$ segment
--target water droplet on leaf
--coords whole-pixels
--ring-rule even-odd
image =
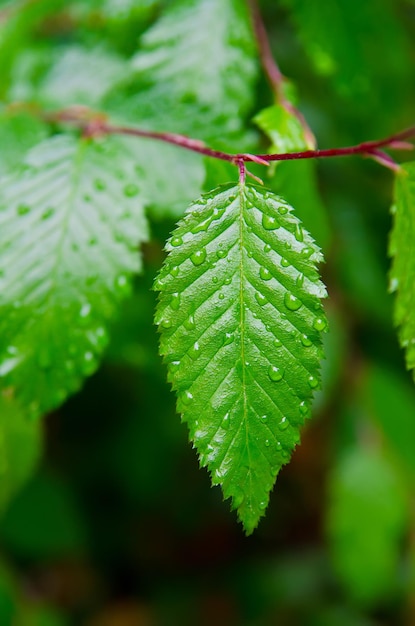
[[[262,221],[262,226],[267,230],[273,230],[279,228],[280,225],[276,217],[270,216],[266,214],[263,214]]]
[[[268,370],[268,375],[271,381],[276,382],[278,382],[282,380],[284,373],[281,369],[273,365],[271,365]]]
[[[259,272],[261,279],[266,281],[271,280],[272,276],[271,272],[266,268],[262,266],[261,265]]]
[[[302,305],[301,301],[295,296],[291,293],[287,292],[284,297],[284,303],[287,309],[291,310],[292,311],[297,311]]]
[[[196,251],[192,254],[190,258],[194,266],[200,266],[206,259],[206,250],[207,249],[203,248],[201,249]]]

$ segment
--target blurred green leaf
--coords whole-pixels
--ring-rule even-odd
[[[106,320],[116,311],[117,302],[130,293],[130,275],[141,268],[137,245],[147,237],[147,228],[139,195],[138,179],[132,163],[124,158],[120,145],[110,139],[100,142],[80,140],[70,136],[56,136],[35,147],[27,156],[24,166],[12,174],[2,178],[0,185],[0,247],[3,251],[1,266],[0,370],[3,387],[12,387],[19,401],[33,415],[39,415],[62,403],[65,398],[79,388],[82,379],[96,370],[99,357],[107,342]]]
[[[238,0],[178,0],[168,6],[154,26],[143,35],[141,42],[141,47],[132,62],[134,76],[124,88],[118,87],[107,103],[137,124],[159,130],[181,132],[200,138],[220,141],[222,134],[240,132],[242,122],[253,103],[253,89],[256,73],[255,46],[245,5]]]
[[[85,523],[74,496],[68,484],[58,477],[50,473],[42,472],[33,478],[14,500],[0,523],[0,533],[3,547],[24,559],[35,560],[46,560],[76,555],[84,552],[86,544],[86,532]]]
[[[28,150],[48,136],[48,128],[41,120],[27,113],[17,110],[8,110],[0,108],[0,177],[15,167],[20,165]]]
[[[356,447],[348,450],[335,464],[329,482],[327,517],[326,521],[332,559],[335,569],[344,588],[351,600],[365,607],[381,604],[394,596],[398,587],[398,570],[403,534],[409,522],[408,498],[402,477],[391,460],[375,449]]]

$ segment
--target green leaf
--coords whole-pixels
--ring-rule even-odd
[[[397,373],[389,367],[385,368],[378,365],[372,365],[368,371],[366,383],[363,393],[363,399],[368,411],[381,430],[385,440],[401,463],[405,464],[404,468],[411,482],[415,476],[415,457],[414,452],[415,430],[415,391],[413,387],[401,373]]]
[[[336,466],[330,480],[327,526],[333,563],[343,585],[353,600],[364,606],[376,605],[383,599],[392,595],[396,590],[401,544],[405,527],[408,522],[408,504],[404,484],[399,473],[389,459],[376,451],[356,448],[346,453]]]
[[[11,388],[20,402],[34,415],[45,412],[60,404],[68,394],[78,389],[84,377],[94,372],[107,341],[106,321],[115,311],[118,300],[129,292],[129,276],[140,269],[140,260],[136,247],[148,234],[133,163],[123,157],[122,147],[115,140],[91,141],[68,136],[55,136],[30,151],[21,170],[0,179],[0,374],[3,388]]]
[[[77,45],[72,45],[55,51],[55,61],[39,87],[37,95],[37,100],[50,106],[57,107],[66,107],[74,104],[95,107],[99,106],[103,97],[116,82],[126,74],[126,63],[124,59],[113,51],[103,47],[87,48]]]
[[[304,134],[304,128],[297,117],[290,112],[280,104],[275,104],[263,110],[255,116],[254,121],[259,127],[270,139],[272,143],[270,150],[273,153],[282,153],[302,151],[310,149],[314,149],[314,145],[308,142]]]
[[[226,498],[231,498],[247,533],[251,533],[264,513],[274,481],[283,464],[287,463],[295,446],[299,441],[299,428],[309,414],[313,390],[320,385],[319,363],[322,353],[320,332],[327,327],[320,300],[326,293],[315,266],[322,258],[318,249],[284,200],[262,189],[241,185],[235,187],[225,186],[203,197],[191,206],[167,245],[168,257],[155,284],[160,293],[156,317],[161,333],[160,351],[168,365],[169,379],[179,396],[178,410],[188,424],[191,438],[199,452],[201,465],[209,467],[213,483],[221,485]]]
[[[148,208],[149,215],[156,220],[168,218],[177,219],[183,215],[185,208],[193,198],[200,194],[205,176],[205,169],[203,158],[196,154],[162,142],[134,137],[124,137],[119,139],[133,163],[140,180],[140,194]]]
[[[132,61],[134,76],[125,89],[116,89],[112,101],[128,118],[138,124],[155,129],[186,133],[195,137],[218,140],[221,134],[238,132],[241,128],[243,119],[253,104],[253,86],[256,74],[255,45],[245,4],[239,0],[180,0],[169,5],[154,26],[147,31],[141,40],[141,48]]]
[[[19,408],[13,400],[0,393],[0,513],[2,514],[12,498],[34,471],[41,453],[42,443],[42,435],[40,423],[29,419]]]
[[[407,368],[411,370],[415,369],[415,249],[414,245],[415,237],[415,162],[405,164],[396,176],[395,191],[395,203],[392,209],[393,217],[393,226],[390,241],[389,252],[393,259],[390,277],[390,292],[396,292],[394,314],[394,322],[397,327],[400,344],[405,350]]]

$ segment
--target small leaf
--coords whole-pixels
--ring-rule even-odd
[[[308,143],[304,133],[304,128],[299,119],[280,104],[275,104],[263,110],[254,118],[255,122],[263,132],[265,132],[272,142],[271,153],[282,153],[302,151],[315,148],[309,141]]]
[[[133,164],[123,158],[124,153],[115,140],[94,142],[63,136],[55,136],[30,151],[22,169],[0,179],[0,376],[3,388],[11,388],[18,399],[32,415],[41,414],[60,404],[68,395],[78,389],[83,378],[96,370],[99,357],[107,342],[107,320],[114,313],[118,300],[129,293],[130,274],[140,269],[140,260],[136,248],[148,235]]]
[[[154,287],[161,292],[156,317],[161,333],[160,351],[168,365],[169,378],[178,394],[178,408],[189,427],[191,438],[199,452],[201,465],[209,467],[213,483],[221,485],[226,498],[231,497],[247,533],[251,533],[266,510],[271,489],[282,465],[287,463],[299,438],[299,428],[309,414],[312,393],[320,384],[319,362],[322,355],[320,332],[327,327],[320,301],[326,294],[315,267],[322,257],[317,247],[284,200],[262,189],[241,185],[235,187],[225,186],[203,197],[192,206],[173,234],[167,246],[169,254]]]
[[[390,241],[389,252],[393,259],[390,277],[390,292],[396,292],[394,315],[395,324],[398,328],[398,333],[400,344],[405,350],[407,368],[413,370],[415,366],[415,249],[414,245],[415,237],[415,163],[406,163],[396,176],[395,193],[395,203],[392,209],[393,217],[393,226]]]

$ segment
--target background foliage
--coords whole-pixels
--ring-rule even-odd
[[[164,242],[191,199],[221,183],[235,181],[235,168],[160,143],[126,138],[110,141],[117,169],[101,173],[99,151],[85,159],[91,176],[80,165],[76,135],[69,131],[59,157],[80,172],[76,192],[84,199],[100,193],[99,186],[83,188],[97,179],[96,167],[114,196],[113,205],[92,220],[118,264],[115,274],[88,275],[88,264],[79,264],[74,300],[90,297],[104,303],[102,319],[90,318],[87,298],[77,312],[85,319],[89,342],[78,355],[70,355],[70,344],[59,345],[60,328],[51,328],[44,317],[33,317],[30,328],[22,326],[19,306],[11,318],[19,332],[18,352],[9,349],[8,336],[1,336],[0,457],[0,549],[0,624],[24,626],[84,625],[109,626],[190,624],[343,626],[412,624],[415,620],[414,478],[415,474],[415,393],[392,323],[392,296],[388,294],[388,234],[391,224],[392,175],[372,162],[358,158],[279,164],[265,183],[288,200],[325,253],[324,277],[331,296],[327,306],[331,332],[325,337],[324,388],[315,399],[314,415],[290,464],[281,471],[266,517],[252,537],[246,539],[187,443],[187,430],[179,421],[163,365],[157,355],[157,335],[152,323],[156,297],[150,288],[162,262]],[[23,101],[50,111],[76,104],[99,108],[118,121],[152,129],[186,133],[229,151],[266,151],[269,146],[262,128],[278,147],[282,137],[269,132],[282,121],[258,65],[247,13],[241,0],[39,0],[35,2],[0,1],[0,172],[8,182],[1,192],[16,203],[16,223],[0,222],[0,244],[13,274],[0,277],[2,308],[20,299],[21,275],[36,278],[58,252],[72,270],[75,257],[69,243],[58,250],[54,236],[60,229],[44,198],[26,211],[26,201],[16,196],[12,173],[23,168],[27,189],[33,190],[62,167],[31,148],[58,131],[15,104]],[[414,122],[415,4],[409,0],[355,1],[264,0],[261,4],[275,55],[284,73],[295,83],[288,86],[323,148],[385,136]],[[49,353],[55,351],[77,367],[71,379],[57,368],[49,373],[56,394],[56,379],[66,383],[53,398],[46,384],[41,407],[26,402],[32,416],[58,406],[98,365],[97,358],[107,345],[102,366],[73,397],[42,420],[27,421],[11,392],[9,375],[30,331],[42,347],[40,368],[48,371]],[[128,197],[135,224],[144,204],[151,221],[152,240],[143,249],[144,274],[129,280],[135,268],[125,237],[131,232],[130,218],[116,215],[121,194]],[[7,243],[35,214],[40,218],[20,258],[9,257]],[[35,245],[44,248],[44,260],[30,273]],[[121,230],[118,243],[107,237],[113,219]],[[132,161],[140,178],[140,202],[133,186]],[[72,216],[76,235],[88,209]],[[60,293],[48,293],[48,302],[60,310]],[[35,377],[26,388],[27,395],[40,387]],[[95,255],[94,244],[84,240],[86,255]],[[121,313],[114,320],[113,309],[121,301]],[[64,185],[58,188],[67,206]],[[46,162],[47,173],[35,169]]]

